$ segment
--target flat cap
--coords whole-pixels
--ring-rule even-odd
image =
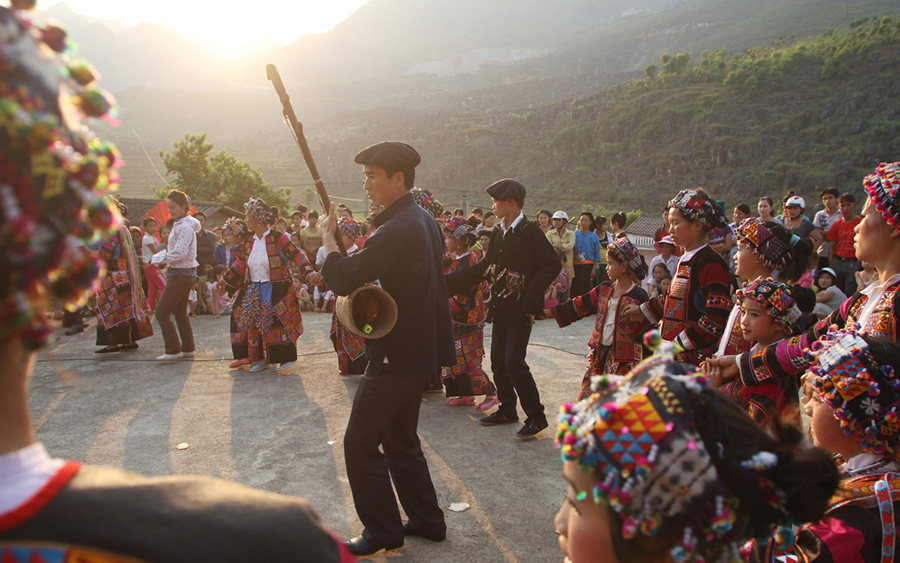
[[[526,195],[525,187],[519,182],[513,179],[502,179],[493,183],[485,189],[487,193],[496,200],[517,199],[524,199]]]
[[[422,160],[419,154],[410,144],[394,141],[385,141],[370,146],[359,152],[354,159],[357,164],[377,166],[386,170],[399,170],[415,168]]]

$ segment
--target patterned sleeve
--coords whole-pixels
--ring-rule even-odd
[[[659,322],[663,315],[665,304],[666,294],[660,293],[655,297],[642,304],[640,307],[641,312],[650,325],[654,325]]]
[[[567,301],[552,308],[551,312],[560,327],[565,327],[582,318],[596,314],[598,309],[598,289],[603,285],[598,285],[589,292],[583,295],[575,297]]]
[[[289,235],[283,233],[281,237],[276,242],[278,250],[290,261],[300,267],[300,273],[304,278],[314,270],[304,251],[296,247],[291,241]]]
[[[703,313],[696,324],[690,323],[674,340],[687,351],[701,349],[717,343],[721,337],[731,311],[732,301],[729,295],[730,280],[728,270],[719,262],[711,262],[703,266],[699,276],[700,291],[693,295],[695,307]]]
[[[246,249],[247,243],[245,242],[236,246],[232,258],[232,265],[224,274],[223,280],[229,293],[231,294],[243,285],[248,267],[247,264],[247,258],[249,253]]]
[[[98,257],[105,262],[109,262],[118,258],[117,254],[119,254],[120,243],[119,236],[121,235],[121,231],[109,235],[103,239],[98,250]]]

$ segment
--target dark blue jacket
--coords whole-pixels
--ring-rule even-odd
[[[322,271],[326,285],[338,295],[348,295],[358,287],[377,279],[398,304],[398,320],[392,331],[381,339],[365,339],[368,365],[379,365],[386,356],[393,372],[404,374],[420,374],[433,372],[441,367],[455,364],[456,360],[448,296],[442,273],[443,236],[435,220],[415,203],[410,194],[405,194],[375,218],[374,225],[376,229],[361,251],[346,257],[334,252],[327,255]]]

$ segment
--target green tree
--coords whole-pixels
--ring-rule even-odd
[[[162,198],[171,189],[180,189],[196,200],[221,202],[229,207],[240,210],[245,202],[252,198],[261,198],[268,204],[287,210],[290,198],[290,190],[286,188],[271,188],[264,179],[260,167],[252,168],[250,164],[239,160],[224,150],[210,157],[214,144],[207,141],[207,133],[198,135],[186,134],[184,139],[174,143],[174,150],[170,152],[159,151],[167,170],[167,174],[176,176],[167,186],[153,189],[156,196]]]

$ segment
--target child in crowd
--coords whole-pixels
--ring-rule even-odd
[[[861,261],[862,270],[855,273],[855,277],[858,289],[861,291],[865,289],[874,282],[878,281],[878,273],[873,263],[866,261]]]
[[[223,280],[224,274],[228,268],[221,264],[215,267],[214,271],[215,281],[210,284],[210,290],[212,309],[215,318],[219,318],[223,315],[230,315],[230,307],[231,303]]]
[[[200,285],[199,279],[194,283],[188,297],[188,316],[196,316],[198,307],[198,293]]]
[[[656,262],[656,264],[652,266],[651,275],[644,280],[645,285],[645,289],[651,297],[651,298],[660,295],[660,283],[662,279],[667,277],[671,280],[671,275],[668,268],[664,262]]]
[[[575,405],[562,405],[556,442],[561,452],[569,492],[555,519],[560,547],[568,562],[669,563],[742,561],[741,548],[751,538],[767,536],[793,523],[820,519],[840,477],[827,452],[803,445],[801,433],[790,426],[777,438],[758,427],[741,408],[709,387],[705,378],[691,367],[656,356],[640,364],[627,378],[597,377],[594,394]]]
[[[631,303],[622,312],[623,318],[649,326],[661,322],[661,335],[664,340],[675,342],[681,349],[678,359],[696,365],[703,359],[712,355],[722,335],[731,306],[730,291],[730,273],[721,256],[707,245],[710,230],[725,224],[725,218],[720,208],[702,189],[694,190],[688,189],[680,192],[669,203],[670,232],[675,243],[685,250],[679,261],[677,272],[667,293],[641,305]]]
[[[897,344],[858,333],[855,329],[831,332],[812,349],[812,365],[803,384],[807,399],[804,409],[809,418],[809,437],[815,445],[840,456],[842,480],[822,519],[802,527],[787,546],[773,541],[757,543],[749,559],[755,562],[784,561],[882,562],[893,560],[899,546],[896,528],[896,515],[900,505],[896,501],[900,492],[900,435],[896,432],[900,410],[900,381],[897,370],[900,365],[900,348]]]
[[[311,311],[312,307],[312,299],[309,293],[307,284],[304,283],[302,278],[298,273],[292,276],[293,289],[295,292],[300,303],[300,307],[303,312]]]
[[[584,295],[578,296],[549,310],[562,328],[586,316],[596,316],[595,325],[588,344],[591,350],[589,364],[582,380],[579,400],[589,396],[592,377],[604,374],[625,374],[643,358],[643,348],[639,337],[640,323],[626,320],[620,316],[623,309],[630,305],[640,305],[648,300],[648,295],[637,283],[645,277],[647,267],[643,257],[627,237],[619,237],[607,246],[607,279]]]
[[[659,291],[654,294],[651,298],[654,299],[661,297],[664,298],[669,290],[671,284],[672,278],[670,274],[665,274],[659,281]]]
[[[820,320],[828,316],[842,305],[847,300],[847,296],[835,284],[837,277],[835,271],[831,268],[823,268],[819,273],[817,284],[818,291],[816,295],[816,302],[814,312]]]

